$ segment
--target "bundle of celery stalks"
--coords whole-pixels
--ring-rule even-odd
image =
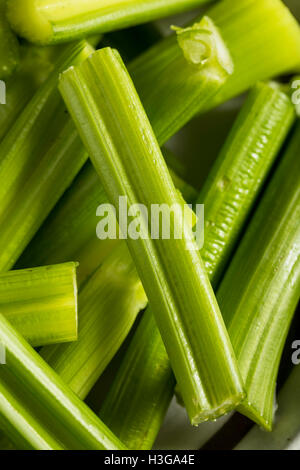
[[[297,1],[253,0],[0,0],[0,76],[1,82],[0,137],[0,449],[59,450],[137,450],[157,448],[198,449],[241,414],[250,432],[235,433],[231,449],[300,449],[300,365],[292,357],[300,359],[300,333],[295,313],[300,295],[300,155],[300,6]],[[197,207],[204,204],[204,242],[200,246],[193,234],[195,216],[190,212],[190,223],[184,223],[181,237],[175,236],[182,221],[179,210],[174,210],[169,237],[152,236],[150,221],[140,213],[131,216],[138,236],[126,237],[120,229],[115,237],[99,236],[99,207],[107,207],[107,218],[116,228],[120,225],[119,198],[125,200],[129,211],[134,207]]]

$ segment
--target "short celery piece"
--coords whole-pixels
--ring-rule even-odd
[[[244,437],[236,447],[235,450],[300,450],[300,412],[299,401],[300,379],[300,368],[298,364],[294,369],[279,394],[278,401],[278,410],[276,413],[276,418],[274,428],[271,433],[267,433],[258,426],[256,426]]]
[[[218,284],[248,216],[284,141],[295,119],[295,109],[289,97],[281,91],[279,85],[271,82],[267,84],[263,83],[256,85],[249,95],[208,177],[202,190],[197,198],[197,202],[205,204],[206,219],[205,224],[205,244],[201,252],[206,269],[214,285]]]
[[[224,273],[225,266],[224,259],[231,255],[235,247],[234,241],[240,236],[247,218],[270,169],[294,121],[295,114],[291,100],[273,83],[257,84],[249,94],[216,162],[208,178],[208,182],[202,192],[198,202],[205,203],[205,219],[210,222],[206,228],[204,245],[201,251],[205,262],[206,269],[215,289],[220,278]],[[150,307],[146,313],[123,360],[112,386],[100,410],[100,416],[126,444],[129,448],[148,449],[152,447],[174,392],[174,381],[169,359],[158,331],[151,319],[152,312]],[[136,388],[134,378],[141,375],[140,386]],[[143,367],[145,363],[149,364],[146,374]],[[241,184],[247,177],[247,185]],[[125,416],[123,420],[119,420],[120,415]],[[130,362],[130,373],[127,369]],[[161,371],[158,377],[156,370]],[[220,236],[224,238],[220,244]],[[146,343],[144,336],[149,339]],[[150,345],[155,345],[152,350]]]
[[[78,63],[89,55],[94,49],[85,42],[68,46],[57,63],[55,69],[29,102],[2,141],[0,149],[0,223],[1,227],[0,240],[0,272],[10,269],[13,265],[57,201],[72,181],[87,159],[87,154],[82,146],[74,125],[67,113],[63,102],[57,89],[58,74],[70,65]]]
[[[300,297],[300,186],[299,178],[300,168],[299,156],[300,148],[300,125],[298,124],[287,150],[259,206],[227,272],[218,291],[217,295],[235,352],[246,388],[247,398],[237,409],[269,431],[272,429],[274,412],[274,397],[279,363],[291,320]]]
[[[0,365],[0,422],[3,429],[17,446],[23,442],[26,448],[41,449],[92,449],[122,450],[124,446],[87,406],[81,401],[59,377],[42,359],[0,313],[0,342],[6,353],[6,364]]]
[[[0,79],[7,79],[13,72],[19,63],[20,57],[19,43],[15,35],[11,29],[9,24],[6,18],[6,0],[0,0]]]
[[[42,44],[46,44],[70,41],[76,39],[81,39],[89,35],[101,32],[107,32],[147,22],[191,9],[201,5],[209,3],[214,0],[84,0],[64,0],[63,5],[61,0],[8,0],[7,4],[8,12],[8,18],[16,32],[30,41]]]
[[[21,334],[34,346],[73,341],[77,339],[77,296],[76,263],[66,263],[58,265],[38,268],[12,271],[0,274],[0,311]]]
[[[79,295],[79,337],[77,342],[60,345],[47,346],[41,350],[40,354],[80,398],[84,399],[109,363],[127,336],[138,314],[147,304],[147,299],[142,285],[125,243],[123,241],[105,261],[94,274],[85,284]]]
[[[190,418],[193,424],[221,415],[239,403],[243,395],[243,391],[230,342],[217,304],[199,254],[186,226],[183,225],[182,236],[179,240],[174,237],[174,227],[182,223],[179,212],[175,210],[170,239],[151,239],[145,219],[141,221],[142,238],[127,240],[148,298],[152,305],[186,404]],[[111,202],[117,209],[120,196],[127,196],[129,206],[135,203],[144,204],[149,210],[152,203],[172,205],[176,203],[182,205],[146,116],[122,60],[116,51],[107,48],[96,52],[80,66],[71,68],[62,74],[59,85],[65,101],[76,124]]]
[[[135,60],[129,66],[129,70],[153,128],[155,134],[159,143],[163,144],[204,107],[209,107],[215,95],[222,87],[234,69],[231,58],[219,32],[209,17],[204,17],[188,28],[174,28],[176,35],[159,42]],[[155,107],[153,103],[160,103]]]
[[[207,14],[218,29],[228,49],[234,64],[233,72],[216,94],[205,99],[201,78],[197,72],[197,64],[201,58],[205,60],[207,52],[204,47],[205,39],[198,29],[202,18],[198,18],[192,26],[182,30],[177,30],[172,36],[157,43],[130,64],[129,70],[147,114],[160,144],[164,143],[170,136],[169,128],[179,129],[177,122],[168,122],[175,110],[178,122],[190,118],[195,114],[209,110],[252,87],[259,81],[268,79],[295,70],[300,70],[300,28],[299,24],[280,0],[221,0],[208,10]],[[186,51],[185,58],[181,54]]]

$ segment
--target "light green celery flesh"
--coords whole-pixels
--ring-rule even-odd
[[[300,412],[299,401],[300,379],[300,368],[298,364],[294,369],[279,394],[278,403],[278,410],[276,414],[276,418],[273,431],[269,434],[258,426],[256,426],[244,437],[236,447],[235,450],[299,450],[300,446]]]
[[[202,192],[198,202],[205,204],[205,221],[212,221],[206,229],[204,243],[202,250],[207,272],[215,289],[218,285],[218,281],[224,270],[224,255],[230,256],[234,248],[234,241],[240,234],[254,202],[286,136],[294,120],[295,114],[293,107],[287,96],[276,89],[275,84],[258,84],[249,95],[208,178],[207,184]],[[151,449],[161,425],[174,390],[170,363],[157,328],[152,320],[153,327],[150,332],[151,307],[146,313],[145,326],[141,323],[123,360],[113,384],[101,409],[100,416],[130,449]],[[145,336],[143,328],[147,329],[148,342],[139,339]],[[137,375],[142,377],[138,387],[134,379]],[[149,349],[150,344],[155,344],[157,349],[152,353]],[[144,363],[151,363],[144,374]],[[247,186],[240,183],[247,178]],[[224,239],[224,243],[220,243],[220,233]],[[124,419],[120,422],[119,415],[125,415]],[[130,362],[130,374],[127,368]],[[162,374],[157,377],[157,370]],[[163,395],[167,401],[162,400]]]
[[[6,364],[0,366],[0,392],[2,396],[0,403],[0,422],[11,439],[19,444],[22,439],[30,446],[35,449],[45,449],[61,447],[68,449],[100,449],[107,449],[111,450],[124,449],[123,445],[99,419],[71,390],[14,329],[4,317],[0,314],[0,342],[6,351]]]
[[[19,63],[20,57],[19,44],[16,36],[12,31],[6,18],[6,0],[0,0],[0,79],[4,80],[8,78],[13,72]]]
[[[274,399],[279,362],[291,320],[299,299],[300,287],[300,185],[299,181],[300,165],[299,157],[300,149],[300,125],[298,124],[289,146],[267,190],[218,291],[217,295],[238,361],[247,392],[247,397],[238,410],[268,430],[272,430],[274,410]]]
[[[0,150],[0,223],[1,227],[0,240],[0,272],[11,268],[50,211],[83,165],[87,158],[87,154],[83,148],[74,125],[67,113],[57,89],[58,74],[68,66],[78,63],[89,55],[93,50],[87,43],[83,42],[68,47],[56,65],[55,69],[46,81],[39,89],[20,115],[1,143]]]
[[[12,26],[18,34],[33,42],[44,44],[63,42],[79,39],[98,32],[107,32],[148,22],[177,13],[186,11],[211,2],[213,0],[85,0],[64,0],[63,6],[61,0],[7,0],[8,16]]]
[[[48,77],[54,67],[55,63],[61,52],[61,47],[39,47],[26,44],[21,46],[21,55],[19,67],[11,77],[6,82],[6,104],[0,107],[0,142],[6,133],[14,123],[20,113],[24,108],[37,90]]]
[[[66,263],[59,265],[23,270],[12,271],[0,274],[0,311],[21,334],[34,346],[73,341],[77,339],[77,298],[76,263]]]
[[[56,345],[43,348],[40,354],[80,398],[84,399],[115,354],[127,336],[138,314],[147,305],[147,299],[133,262],[130,257],[126,244],[122,243],[85,284],[79,295],[79,338],[77,342],[61,345]]]
[[[203,187],[196,202],[205,204],[205,243],[201,253],[206,269],[214,285],[218,284],[236,244],[237,240],[258,195],[285,139],[295,119],[295,110],[288,96],[280,91],[279,87],[274,83],[266,84],[260,83],[251,91]]]
[[[163,337],[192,422],[196,424],[200,421],[219,416],[240,402],[243,393],[230,343],[211,287],[203,267],[198,250],[190,250],[190,241],[185,233],[182,239],[158,240],[146,239],[128,240],[128,245],[132,254],[149,300],[153,306],[158,324]],[[149,210],[152,203],[181,204],[153,133],[128,74],[117,52],[107,48],[95,53],[79,67],[71,68],[61,76],[60,89],[102,181],[111,202],[118,208],[119,196],[127,196],[128,204],[143,203]],[[174,233],[174,225],[179,223],[179,216],[176,212],[170,230]],[[142,231],[149,228],[143,223]]]
[[[176,120],[189,119],[198,113],[207,111],[254,86],[257,81],[268,79],[281,74],[295,70],[299,70],[300,62],[300,26],[280,0],[224,0],[219,2],[208,11],[207,15],[212,19],[219,30],[232,58],[234,65],[233,73],[215,95],[203,100],[201,81],[196,88],[197,77],[187,71],[186,67],[180,66],[179,57],[179,47],[177,43],[176,34],[156,44],[130,64],[129,70],[158,140],[162,144],[171,136],[170,129],[179,130]],[[176,118],[175,122],[170,122],[170,118],[175,113]],[[184,102],[187,107],[183,114]],[[159,102],[159,106],[152,105]]]

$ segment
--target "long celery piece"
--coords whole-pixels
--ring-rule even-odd
[[[295,111],[290,99],[286,94],[280,91],[280,86],[272,82],[268,84],[260,83],[251,91],[213,167],[197,200],[198,203],[204,203],[206,215],[205,226],[205,243],[201,253],[206,269],[214,285],[218,284],[236,244],[236,242],[260,190],[295,119]]]
[[[300,367],[296,366],[285,384],[279,394],[278,401],[278,410],[276,416],[275,424],[272,433],[268,433],[263,430],[257,425],[244,437],[236,447],[235,450],[300,450],[300,412],[299,401],[300,379]]]
[[[195,65],[199,60],[198,54],[203,37],[199,36],[199,26],[200,18],[190,27],[178,31],[172,36],[156,44],[130,64],[129,70],[158,140],[161,145],[195,114],[209,110],[250,88],[258,81],[268,79],[299,68],[300,62],[300,29],[299,24],[280,0],[222,0],[210,9],[207,14],[217,26],[233,60],[234,66],[233,72],[217,93],[204,99],[202,85],[202,79],[197,72]]]
[[[146,296],[125,243],[123,242],[114,251],[86,283],[79,295],[79,337],[77,342],[60,345],[49,346],[42,349],[40,354],[80,398],[84,399],[115,354],[127,336],[138,314],[147,304]]]
[[[59,265],[13,271],[0,274],[0,311],[23,336],[34,346],[73,341],[77,339],[77,298],[76,263],[66,263]]]
[[[213,0],[84,0],[64,0],[63,5],[61,0],[8,0],[7,4],[8,12],[8,18],[16,32],[30,41],[42,44],[46,44],[70,41],[76,39],[81,39],[89,35],[99,32],[107,32],[147,22],[191,9],[212,1]]]
[[[125,449],[123,445],[112,433],[96,416],[70,389],[16,331],[0,313],[0,342],[6,351],[6,364],[0,366],[1,399],[0,404],[0,422],[11,439],[19,443],[21,438],[35,449],[56,448],[54,440],[63,448],[72,449],[108,449],[112,450]],[[52,443],[48,442],[52,435]]]
[[[171,240],[154,240],[150,238],[127,241],[149,300],[154,308],[157,322],[162,334],[193,425],[223,414],[240,402],[243,392],[230,343],[211,287],[205,272],[197,249],[190,249],[186,226],[181,240],[177,240],[171,233]],[[60,76],[60,89],[100,177],[111,202],[118,208],[119,196],[127,196],[129,206],[135,203],[143,203],[149,210],[152,203],[160,204],[165,203],[170,207],[175,203],[181,204],[151,128],[122,60],[116,51],[107,48],[96,52],[80,66],[71,68]],[[179,214],[175,211],[171,229],[174,236],[174,226],[181,223]],[[142,229],[146,235],[149,228],[143,225]]]
[[[225,266],[224,259],[231,255],[234,249],[234,240],[239,237],[250,211],[274,160],[294,121],[295,113],[289,98],[272,84],[258,84],[250,93],[208,178],[208,182],[198,201],[204,203],[206,223],[210,221],[206,229],[204,245],[201,251],[203,255],[207,272],[215,289],[218,285],[218,279],[223,275]],[[147,449],[151,448],[160,428],[174,390],[174,381],[169,360],[158,330],[151,319],[151,307],[145,314],[145,318],[136,332],[100,412],[101,417],[130,448]],[[136,388],[134,379],[137,375],[141,377],[140,386]],[[160,376],[150,372],[160,370]],[[149,364],[146,374],[144,367],[145,363]],[[224,237],[224,242],[220,244],[220,235]],[[151,344],[156,345],[154,350],[149,349]],[[125,416],[121,423],[119,419],[120,415]],[[148,337],[148,342],[143,341],[144,336]],[[243,183],[247,177],[247,185]],[[127,370],[130,363],[130,372]]]
[[[274,410],[274,397],[279,363],[291,320],[299,299],[300,289],[300,185],[299,180],[300,124],[298,124],[289,146],[253,218],[218,291],[217,295],[236,355],[245,385],[247,394],[246,400],[239,406],[238,410],[268,430],[272,430]]]
[[[0,240],[0,271],[10,269],[59,198],[71,182],[86,160],[87,155],[81,144],[76,130],[67,113],[57,89],[58,74],[68,66],[78,63],[89,55],[94,49],[85,42],[67,47],[57,63],[54,70],[46,81],[39,89],[20,115],[1,143],[0,150],[0,223],[1,227]]]
[[[0,79],[6,79],[12,74],[14,70],[17,66],[19,62],[20,57],[19,44],[17,39],[15,35],[11,29],[9,24],[6,18],[6,0],[0,0]]]

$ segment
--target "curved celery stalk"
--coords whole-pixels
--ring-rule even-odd
[[[84,0],[64,0],[63,6],[61,0],[8,0],[7,4],[8,10],[8,18],[16,32],[30,41],[42,44],[46,44],[70,41],[76,39],[80,39],[97,32],[106,32],[147,22],[191,9],[212,1],[213,0]]]
[[[206,269],[214,285],[218,284],[236,244],[236,242],[254,203],[286,137],[295,119],[295,111],[290,99],[285,93],[281,92],[279,86],[274,83],[266,84],[260,83],[252,90],[247,99],[198,198],[196,202],[205,204],[206,219],[205,224],[205,244],[201,252]]]
[[[46,361],[51,366],[79,397],[84,399],[115,354],[127,336],[138,314],[147,305],[147,299],[124,241],[105,261],[84,286],[79,295],[79,338],[77,342],[61,345],[56,345],[43,348],[40,353]]]
[[[71,449],[125,449],[122,444],[96,416],[64,383],[59,377],[42,359],[14,329],[0,313],[0,342],[6,353],[6,364],[0,366],[0,381],[1,385],[0,416],[1,424],[12,440],[19,442],[21,437],[28,445],[36,449],[44,449],[46,442],[47,448],[56,446],[58,441],[60,447]],[[52,444],[48,439],[52,435]],[[35,426],[37,420],[39,425]]]
[[[66,263],[59,265],[24,270],[12,271],[0,274],[0,311],[21,334],[34,346],[38,346],[77,340],[77,300],[76,263]]]
[[[171,130],[175,132],[195,114],[209,110],[254,86],[257,81],[268,79],[300,68],[300,29],[299,24],[280,0],[221,0],[206,13],[218,28],[232,58],[234,66],[233,72],[215,95],[203,99],[201,81],[199,82],[193,66],[193,55],[199,37],[199,48],[202,40],[198,35],[197,26],[200,17],[192,27],[184,29],[178,38],[178,33],[156,44],[130,64],[129,70],[158,140],[161,145],[172,135]],[[181,55],[186,46],[189,51],[185,64]],[[176,117],[175,123],[172,117],[174,112]]]
[[[8,22],[6,18],[6,0],[0,0],[0,79],[5,79],[11,75],[17,66],[19,62],[20,57],[19,44],[17,39],[15,35],[12,31]]]
[[[236,447],[235,450],[300,450],[300,412],[299,401],[300,379],[300,367],[296,366],[285,384],[279,394],[278,403],[278,409],[276,416],[275,424],[272,433],[268,433],[256,426],[244,437]]]
[[[129,71],[136,86],[159,143],[163,144],[204,107],[207,107],[233,71],[233,65],[227,49],[216,27],[208,17],[204,17],[186,29],[176,28],[175,37],[171,37],[158,43],[136,59],[129,66]],[[159,103],[159,106],[154,106],[153,103]]]
[[[250,211],[274,160],[294,121],[295,113],[290,100],[273,84],[258,84],[249,95],[217,160],[208,179],[209,183],[199,199],[205,206],[205,218],[211,222],[207,228],[202,252],[204,257],[207,271],[214,287],[217,288],[217,282],[224,270],[224,256],[230,256],[234,248],[234,241],[240,235]],[[131,449],[146,449],[151,448],[162,423],[168,404],[174,392],[174,381],[170,380],[171,374],[170,362],[159,334],[158,329],[154,327],[150,330],[151,307],[146,313],[147,318],[140,325],[124,357],[117,375],[100,411],[100,416]],[[220,243],[220,233],[224,236],[225,232],[219,232],[222,227],[226,230],[226,243]],[[141,376],[140,386],[136,388],[136,382],[130,377]],[[148,342],[138,339],[144,337],[143,328],[147,328]],[[247,177],[248,187],[241,185],[242,176]],[[148,343],[156,345],[154,354],[149,350]],[[144,373],[144,363],[151,363],[147,368],[147,374]],[[161,371],[159,377],[155,376],[157,370]],[[120,415],[125,416],[121,423],[119,419]],[[229,180],[228,175],[230,176],[230,184],[223,184]],[[132,366],[128,372],[128,361]],[[215,228],[218,220],[219,230]],[[161,398],[166,396],[166,402]],[[215,243],[216,249],[212,249]]]
[[[174,238],[174,227],[182,225],[179,213],[175,210],[170,239],[151,239],[144,221],[140,222],[143,238],[127,240],[149,300],[153,306],[158,324],[162,334],[193,425],[223,414],[240,402],[243,393],[230,343],[211,287],[207,278],[196,246],[187,235],[187,226],[182,232],[182,239]],[[146,116],[122,61],[117,52],[107,48],[93,54],[81,66],[72,68],[62,74],[60,81],[60,89],[96,168],[102,178],[103,185],[112,203],[118,208],[120,196],[127,196],[129,208],[133,203],[143,203],[149,210],[152,203],[182,206]]]
[[[1,227],[0,238],[0,270],[7,270],[11,268],[21,253],[59,198],[71,182],[86,160],[87,155],[82,146],[75,128],[67,114],[63,103],[57,89],[58,73],[72,64],[78,63],[89,55],[94,48],[83,42],[79,44],[68,46],[57,63],[55,69],[22,112],[1,143],[0,150],[0,223]]]
[[[239,406],[238,410],[268,430],[272,430],[274,410],[274,397],[279,363],[291,320],[299,299],[300,287],[300,187],[299,178],[300,124],[297,128],[290,144],[258,208],[218,291],[217,295],[238,361],[247,392],[247,399]]]

